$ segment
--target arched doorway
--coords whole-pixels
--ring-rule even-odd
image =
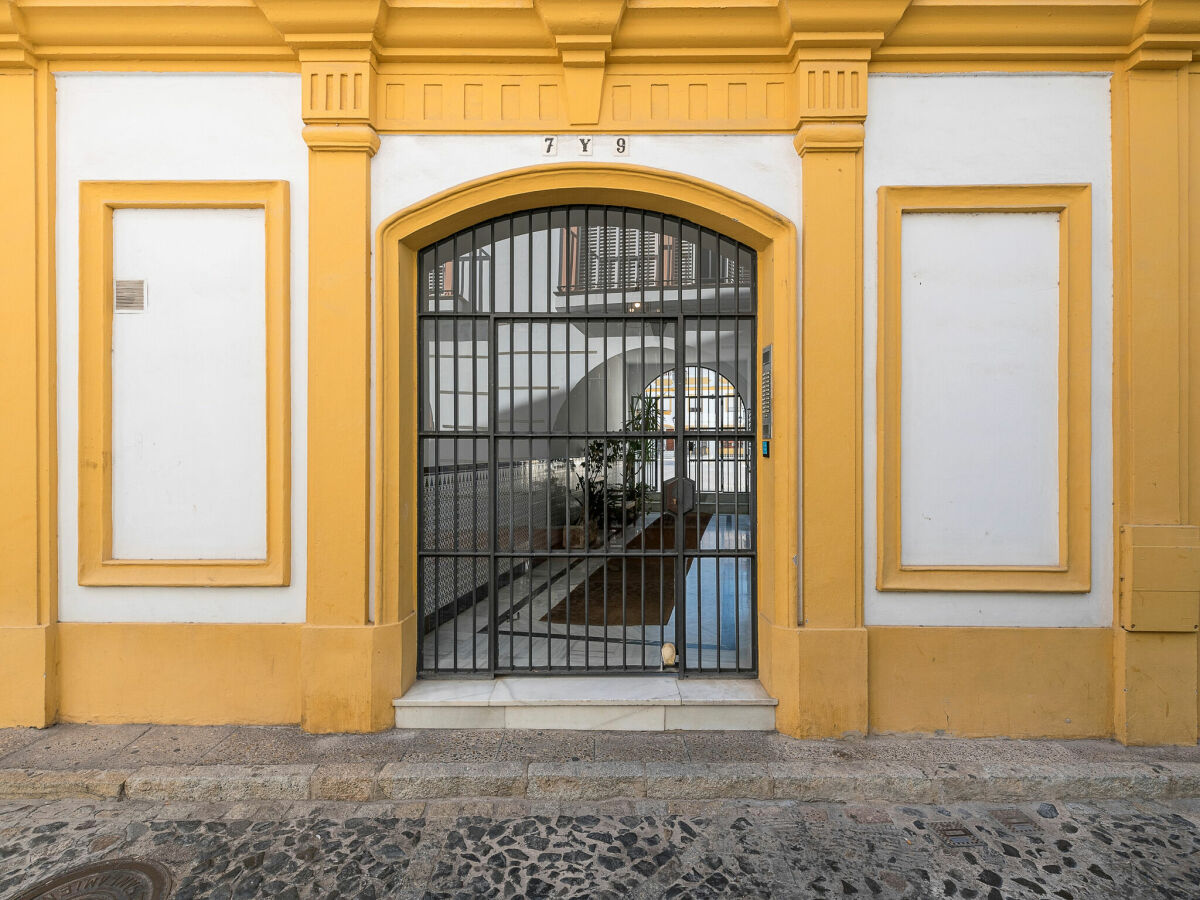
[[[626,206],[545,206],[477,223],[422,249],[417,255],[418,517],[418,667],[423,673],[661,671],[667,644],[684,672],[756,672],[755,505],[756,255],[752,248],[681,218]]]

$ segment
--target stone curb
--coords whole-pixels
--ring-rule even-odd
[[[54,770],[0,769],[0,799],[38,799],[51,800],[75,798],[121,799],[129,773],[125,771],[103,770]]]
[[[317,765],[298,765],[230,766],[220,765],[203,767],[146,767],[130,775],[125,781],[125,796],[131,799],[201,802],[263,800],[309,800],[310,785]]]
[[[658,799],[772,799],[774,795],[773,780],[766,764],[713,764],[648,763],[647,768],[647,797]]]
[[[448,801],[493,798],[588,802],[644,799],[648,801],[766,800],[825,802],[905,802],[925,804],[965,801],[998,802],[1037,800],[1158,799],[1200,798],[1200,762],[1140,762],[995,764],[918,766],[867,761],[814,760],[807,762],[729,763],[611,762],[512,762],[456,763],[420,762],[237,766],[160,766],[129,770],[47,770],[0,768],[0,800],[87,798],[204,802],[303,800],[363,803],[378,800]]]
[[[525,764],[517,762],[494,762],[485,764],[449,763],[390,763],[384,766],[378,778],[379,795],[390,800],[433,799],[452,797],[520,797],[526,794],[527,781]]]
[[[527,794],[530,798],[568,800],[601,800],[645,797],[647,788],[646,768],[643,763],[617,762],[571,762],[567,763],[529,763]]]

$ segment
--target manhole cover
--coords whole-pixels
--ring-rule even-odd
[[[982,841],[960,821],[929,823],[929,827],[949,846],[957,848],[982,846]]]
[[[32,886],[12,900],[165,900],[171,887],[171,877],[168,869],[158,863],[129,859],[112,859],[78,868]]]

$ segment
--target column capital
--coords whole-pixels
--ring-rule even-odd
[[[864,147],[865,127],[861,121],[813,121],[802,123],[793,141],[797,153],[802,157],[809,152],[858,152]]]
[[[362,152],[373,158],[380,145],[379,135],[371,125],[350,123],[344,124],[330,123],[332,124],[311,124],[304,127],[302,135],[310,150],[332,152]]]

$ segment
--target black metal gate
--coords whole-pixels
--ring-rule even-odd
[[[421,251],[419,265],[418,393],[423,402],[419,439],[419,655],[422,674],[669,671],[754,674],[757,660],[755,536],[756,258],[752,249],[690,222],[646,210],[603,206],[570,206],[530,210],[478,224]]]

